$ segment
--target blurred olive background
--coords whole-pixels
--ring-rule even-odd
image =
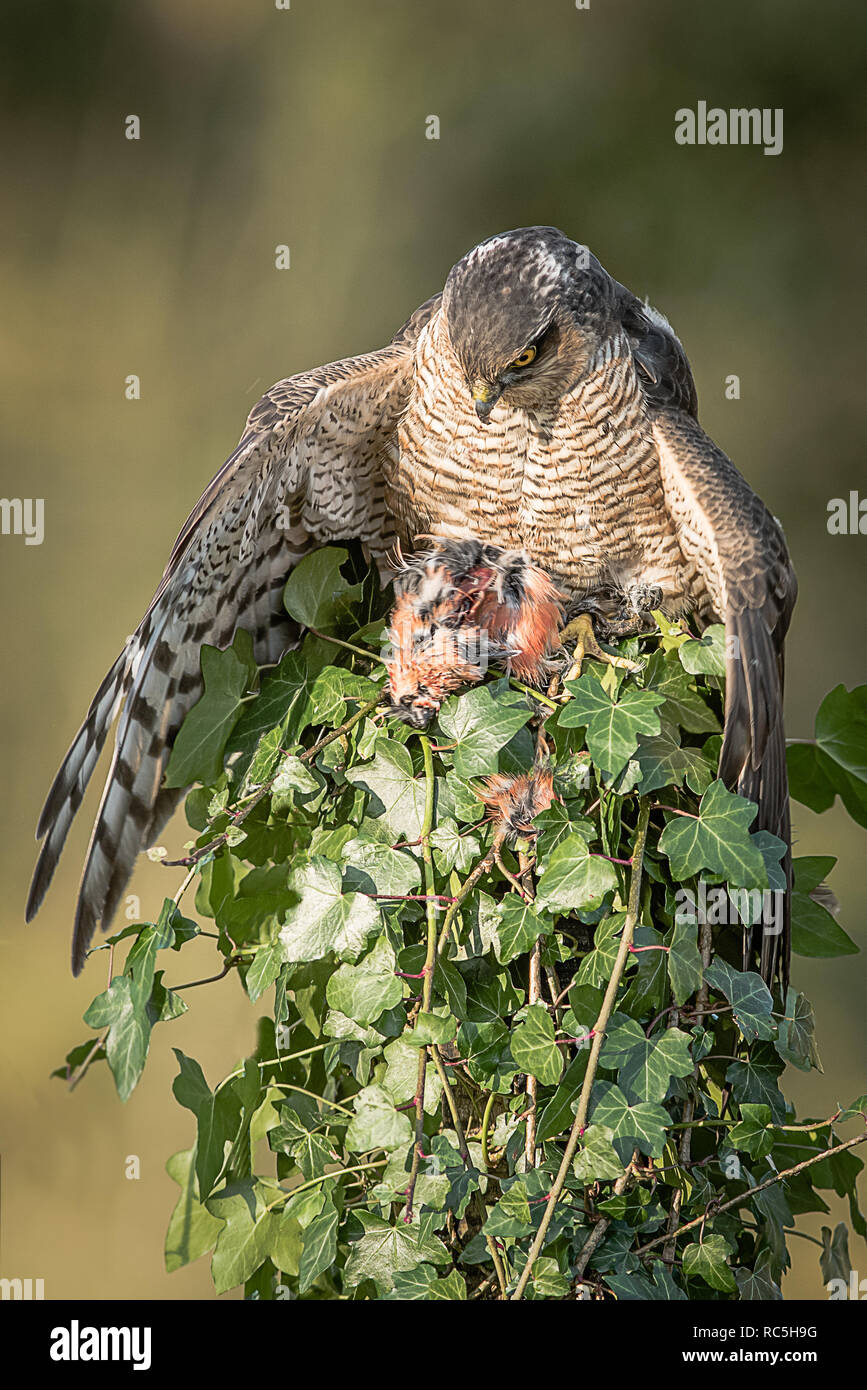
[[[3,779],[2,1276],[45,1278],[46,1297],[211,1298],[207,1261],[167,1277],[161,1243],[177,1190],[163,1171],[167,1156],[192,1142],[193,1118],[172,1100],[173,1044],[200,1060],[212,1084],[253,1046],[255,1015],[233,978],[190,996],[191,1014],[155,1032],[144,1080],[124,1107],[101,1066],[72,1095],[48,1074],[88,1032],[80,1016],[105,979],[104,954],[74,983],[67,964],[76,885],[98,793],[92,788],[42,915],[25,930],[23,904],[34,855],[33,830],[46,788],[100,678],[143,613],[186,512],[236,441],[250,406],[274,379],[385,342],[417,304],[441,287],[451,263],[484,236],[522,224],[553,223],[589,244],[613,274],[666,311],[686,345],[698,383],[703,421],[784,523],[802,586],[789,646],[788,732],[809,737],[815,709],[830,686],[865,680],[864,538],[827,535],[827,501],[867,483],[863,466],[865,334],[852,289],[863,279],[863,7],[782,0],[737,0],[699,7],[688,0],[595,0],[583,11],[570,0],[294,0],[286,11],[267,0],[78,0],[73,6],[5,0],[2,44],[6,210],[2,253],[3,496],[45,498],[45,543],[0,537],[4,673],[0,727]],[[803,1114],[826,1116],[865,1087],[864,956],[825,962],[795,961],[795,980],[815,1003],[825,1073],[786,1078]],[[832,880],[849,933],[863,940],[865,836],[839,807],[821,819],[795,806],[796,851],[840,855]],[[676,145],[674,111],[697,104],[784,108],[784,151]],[[815,1245],[793,1238],[794,1269],[783,1285],[787,1297],[825,1298]],[[151,916],[178,874],[145,862],[131,886]],[[213,973],[206,941],[168,976]],[[845,1214],[832,1196],[832,1216],[799,1219],[808,1235]],[[163,838],[174,852],[188,836],[177,820]],[[291,270],[275,269],[277,245],[291,247]],[[141,400],[123,396],[129,374],[141,377]],[[140,116],[141,139],[124,138],[127,115]],[[867,1250],[853,1239],[853,1264],[867,1274]],[[141,1179],[124,1178],[126,1157],[140,1156]],[[740,400],[725,399],[728,375],[740,376]],[[427,116],[439,116],[440,139],[426,139]]]

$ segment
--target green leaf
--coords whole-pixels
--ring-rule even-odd
[[[431,1044],[439,1044],[449,1042],[454,1038],[457,1026],[455,1019],[449,1016],[443,1017],[435,1013],[420,1011],[417,1017],[415,1028],[404,1035],[405,1040],[413,1046],[419,1047]]]
[[[620,1178],[624,1170],[624,1166],[612,1144],[613,1133],[606,1125],[592,1124],[587,1129],[582,1138],[580,1147],[573,1163],[573,1174],[579,1182],[586,1184]]]
[[[397,1273],[413,1269],[422,1264],[429,1263],[437,1265],[450,1263],[451,1257],[439,1240],[432,1236],[422,1239],[413,1227],[400,1224],[393,1226],[373,1213],[360,1210],[354,1213],[352,1220],[360,1234],[352,1242],[344,1273],[345,1286],[352,1289],[366,1279],[372,1279],[380,1289],[390,1290]]]
[[[728,1246],[722,1235],[706,1235],[701,1243],[688,1245],[683,1252],[683,1265],[685,1275],[689,1278],[699,1277],[712,1288],[725,1292],[734,1291],[736,1287],[735,1279],[727,1264]]]
[[[817,714],[815,727],[817,744],[836,763],[861,782],[867,782],[867,685],[857,687],[850,692],[841,683],[826,696]]]
[[[327,1003],[353,1020],[364,1024],[371,1023],[385,1011],[399,1004],[403,996],[403,984],[396,976],[394,952],[386,941],[380,940],[371,952],[356,966],[344,964],[330,977],[326,991]]]
[[[706,870],[720,875],[734,885],[747,888],[768,888],[768,878],[762,854],[749,834],[749,827],[757,813],[753,803],[727,790],[721,781],[715,780],[702,797],[698,817],[678,815],[669,820],[660,837],[659,849],[669,857],[673,878],[680,883]]]
[[[614,868],[606,859],[591,854],[582,835],[574,832],[561,842],[550,856],[539,880],[536,903],[538,907],[562,913],[599,904],[605,893],[618,886]]]
[[[567,681],[567,688],[573,697],[560,711],[558,719],[560,727],[586,727],[587,746],[595,765],[610,777],[615,777],[622,771],[637,748],[639,735],[657,735],[661,728],[657,710],[664,700],[662,693],[626,686],[618,700],[611,698],[596,673],[590,670],[577,681]]]
[[[175,1048],[174,1052],[180,1067],[179,1075],[175,1077],[172,1089],[179,1104],[193,1112],[197,1119],[196,1170],[199,1191],[203,1200],[209,1196],[223,1167],[226,1142],[234,1137],[238,1125],[240,1110],[238,1099],[227,1086],[214,1093],[210,1091],[201,1068],[198,1063]]]
[[[424,1264],[411,1270],[394,1273],[392,1292],[385,1295],[386,1300],[412,1301],[419,1300],[432,1301],[443,1300],[454,1301],[467,1299],[467,1291],[465,1281],[457,1270],[453,1270],[445,1277],[438,1277],[436,1272],[431,1266]]]
[[[371,1085],[361,1090],[353,1099],[356,1114],[346,1132],[346,1148],[352,1152],[363,1152],[379,1148],[390,1150],[408,1144],[412,1137],[412,1125],[406,1113],[398,1112],[391,1097],[385,1089],[378,1085]]]
[[[689,997],[701,987],[703,976],[701,955],[697,943],[697,925],[676,917],[672,931],[667,943],[669,947],[667,964],[674,1000],[679,1005],[683,1005]]]
[[[690,1049],[691,1038],[676,1028],[670,1028],[650,1039],[645,1037],[627,1052],[620,1065],[618,1079],[619,1084],[631,1101],[648,1101],[661,1102],[667,1095],[672,1077],[684,1077],[692,1072],[694,1064]]]
[[[860,949],[823,905],[810,896],[830,871],[836,861],[829,857],[808,856],[794,859],[794,885],[791,897],[792,915],[792,949],[797,954],[814,958],[827,958],[858,953]]]
[[[705,674],[724,678],[726,669],[726,645],[725,626],[717,624],[707,626],[699,639],[691,639],[678,647],[678,656],[685,670],[692,675]]]
[[[195,1177],[195,1146],[187,1150],[176,1153],[166,1162],[166,1169],[172,1180],[178,1184],[181,1190],[167,1230],[165,1244],[165,1269],[170,1273],[198,1259],[212,1249],[222,1226],[221,1221],[214,1217],[198,1199]]]
[[[419,861],[408,851],[394,850],[388,845],[367,839],[353,838],[342,849],[345,884],[361,891],[392,895],[399,897],[416,892],[419,886],[421,874]]]
[[[326,547],[311,552],[294,567],[285,586],[283,600],[288,613],[301,624],[330,634],[336,632],[343,621],[352,616],[352,609],[361,599],[362,585],[349,585],[340,572],[348,557],[348,551],[339,547]]]
[[[665,705],[661,712],[662,716],[689,733],[718,732],[720,722],[707,702],[706,695],[698,690],[688,674],[683,668],[676,654],[666,655],[662,652],[655,652],[650,657],[644,671],[645,688],[661,694],[665,697]]]
[[[203,644],[200,656],[204,693],[188,714],[175,740],[164,779],[164,786],[181,788],[198,781],[208,786],[216,781],[222,771],[224,750],[229,737],[242,712],[244,699],[255,676],[255,666],[249,658],[250,638],[245,632],[238,631],[232,646],[222,651]]]
[[[777,1031],[777,1024],[773,1017],[773,997],[761,977],[753,971],[744,972],[736,971],[720,957],[716,957],[704,973],[708,983],[721,992],[732,1006],[734,1018],[744,1037],[749,1040],[774,1038]]]
[[[145,1007],[138,1005],[134,997],[135,986],[131,976],[124,974],[113,979],[108,989],[94,1000],[84,1015],[84,1022],[98,1031],[108,1026],[108,1033],[105,1045],[107,1059],[121,1100],[127,1100],[141,1076],[148,1053],[152,1022]]]
[[[782,1292],[772,1276],[772,1258],[770,1252],[766,1249],[759,1252],[752,1269],[735,1269],[734,1274],[741,1300],[752,1301],[782,1301]]]
[[[426,791],[424,779],[414,777],[412,761],[409,751],[401,744],[383,735],[376,741],[376,753],[372,762],[346,768],[346,779],[370,792],[369,816],[382,819],[393,841],[415,841],[420,837],[423,825]]]
[[[518,956],[532,949],[536,942],[546,929],[544,922],[530,904],[518,898],[516,894],[511,894],[496,906],[499,919],[498,938],[495,949],[498,961],[502,964],[507,964]]]
[[[304,1232],[302,1252],[299,1269],[299,1294],[306,1293],[318,1276],[332,1265],[336,1257],[339,1214],[330,1198],[326,1198],[323,1210],[310,1224]]]
[[[770,1107],[763,1104],[743,1103],[740,1108],[741,1117],[739,1123],[730,1130],[727,1137],[729,1142],[734,1148],[747,1153],[754,1158],[764,1158],[771,1150],[774,1144],[774,1133],[771,1124],[772,1119]]]
[[[650,1102],[630,1103],[627,1097],[617,1085],[598,1081],[594,1088],[591,1115],[592,1123],[610,1128],[614,1145],[623,1163],[627,1162],[634,1147],[651,1157],[661,1157],[667,1139],[666,1130],[671,1121],[667,1111],[658,1104]]]
[[[619,1301],[649,1300],[654,1301],[678,1301],[685,1300],[687,1296],[675,1283],[670,1273],[660,1261],[656,1261],[652,1268],[652,1280],[642,1273],[616,1275],[606,1274],[605,1281],[616,1295]]]
[[[439,714],[439,725],[448,739],[457,741],[454,757],[455,769],[460,777],[467,778],[496,772],[498,767],[498,753],[514,734],[527,723],[531,716],[531,710],[524,697],[509,688],[508,678],[493,684],[475,688],[460,697],[450,697],[444,704]]]
[[[216,1242],[211,1268],[217,1294],[221,1294],[250,1278],[268,1256],[279,1222],[279,1214],[266,1210],[267,1203],[280,1197],[280,1188],[267,1186],[252,1177],[233,1184],[207,1201],[208,1210],[224,1223]]]
[[[332,952],[342,961],[355,962],[381,924],[379,908],[370,898],[354,892],[344,892],[339,868],[318,855],[291,873],[288,886],[300,900],[287,911],[280,933],[285,962],[315,961]]]
[[[563,1073],[563,1059],[561,1050],[556,1043],[554,1025],[546,1007],[540,1004],[533,1004],[528,1007],[525,1020],[513,1029],[511,1040],[511,1051],[515,1062],[521,1070],[535,1077],[544,1085],[557,1085]]]

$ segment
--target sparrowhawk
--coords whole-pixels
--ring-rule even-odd
[[[782,711],[784,642],[797,587],[781,528],[735,467],[698,424],[695,386],[683,348],[666,320],[610,276],[591,253],[554,228],[534,227],[494,236],[469,252],[449,273],[444,290],[416,311],[387,347],[294,376],[273,386],[252,410],[238,447],[203,493],[179,535],[154,599],[100,687],[49,792],[37,831],[44,838],[27,905],[28,921],[39,907],[109,729],[119,713],[113,756],[87,855],[74,925],[73,970],[80,972],[97,923],[107,929],[141,848],[153,843],[183,793],[160,786],[173,740],[201,689],[199,649],[204,642],[223,648],[239,626],[253,634],[256,660],[272,663],[300,634],[281,604],[287,573],[312,547],[355,537],[378,562],[420,533],[526,551],[573,599],[627,595],[638,586],[658,591],[666,615],[693,614],[700,626],[722,620],[728,635],[725,729],[718,772],[727,784],[758,804],[757,826],[791,842]],[[767,981],[788,961],[788,924],[783,939],[763,935],[760,968]]]

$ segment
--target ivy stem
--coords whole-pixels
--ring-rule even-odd
[[[867,1141],[867,1131],[849,1140],[829,1148],[790,1168],[774,1174],[769,1178],[722,1204],[710,1203],[712,1211],[705,1210],[702,1215],[678,1228],[671,1236],[675,1238],[705,1223],[709,1216],[714,1217],[726,1211],[740,1206],[755,1194],[796,1175],[815,1164],[827,1158],[835,1156],[848,1149]],[[669,1239],[669,1235],[664,1235],[649,1242],[634,1253],[640,1257]]]
[[[306,628],[313,636],[351,652],[365,659],[377,663],[380,659],[375,651],[368,651],[309,626]]]
[[[491,1092],[488,1097],[482,1119],[481,1130],[481,1147],[483,1163],[486,1171],[490,1170],[491,1162],[491,1157],[488,1145],[488,1134],[491,1115],[496,1096],[496,1092]]]
[[[582,1134],[585,1128],[591,1093],[608,1022],[613,1011],[619,986],[628,958],[639,915],[643,862],[647,838],[650,807],[645,799],[640,798],[627,911],[616,959],[593,1032],[594,1036],[575,1119],[557,1176],[550,1192],[540,1226],[512,1299],[517,1302],[522,1299],[534,1265],[543,1246],[556,1205],[561,1195]]]
[[[420,839],[423,860],[426,898],[427,950],[423,973],[421,1012],[430,1014],[433,984],[437,953],[437,932],[435,880],[433,860],[430,839],[434,821],[435,783],[431,740],[422,733],[420,739],[423,756],[426,796]],[[419,1051],[417,1083],[415,1098],[416,1112],[415,1139],[404,1220],[407,1224],[412,1221],[414,1196],[422,1155],[424,1120],[424,1098],[428,1052],[428,1048],[425,1044]]]

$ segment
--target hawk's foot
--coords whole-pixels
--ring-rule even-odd
[[[641,669],[641,665],[627,658],[605,652],[599,645],[594,630],[592,619],[588,613],[581,613],[569,621],[560,632],[560,642],[575,641],[571,668],[565,678],[566,681],[578,679],[581,675],[584,658],[589,656],[611,666],[631,672],[636,672]]]

